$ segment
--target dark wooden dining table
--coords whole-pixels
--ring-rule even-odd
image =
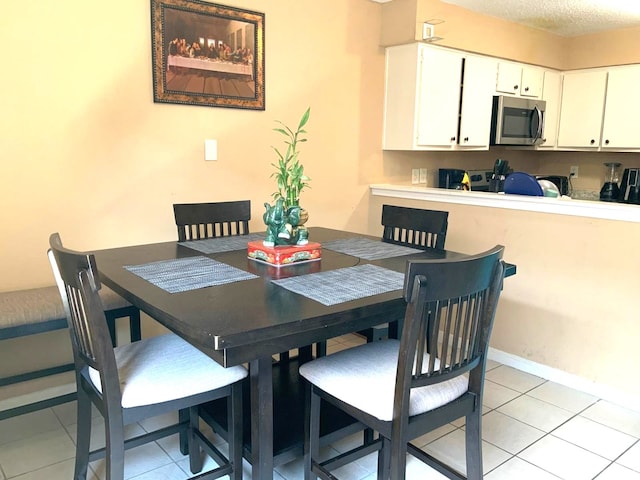
[[[349,333],[361,331],[402,317],[405,307],[401,289],[331,305],[326,305],[284,288],[273,281],[285,278],[369,264],[404,273],[407,260],[425,258],[456,258],[465,254],[433,249],[394,257],[371,260],[323,248],[321,260],[279,267],[268,265],[248,258],[246,248],[207,254],[175,241],[101,250],[94,252],[101,281],[157,321],[226,367],[242,364],[249,364],[250,458],[253,480],[273,479],[274,454],[274,355],[320,342]],[[125,267],[198,256],[204,256],[253,274],[253,278],[226,284],[170,293],[135,274]],[[341,239],[358,238],[381,239],[350,232],[311,226],[309,239],[322,244]],[[508,265],[507,275],[515,274],[515,265]]]

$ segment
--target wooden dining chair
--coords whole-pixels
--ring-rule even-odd
[[[249,233],[249,221],[251,217],[251,204],[249,199],[248,200],[234,201],[203,203],[174,204],[173,206],[179,241],[213,238],[217,237],[239,235],[245,235]]]
[[[112,346],[99,293],[101,284],[93,255],[74,251],[64,248],[58,233],[50,235],[48,255],[67,317],[74,359],[77,391],[77,436],[74,480],[85,480],[89,461],[106,458],[106,480],[122,480],[124,476],[125,450],[174,434],[186,432],[191,472],[196,473],[203,469],[202,448],[221,466],[199,478],[216,478],[227,475],[236,480],[242,479],[242,381],[248,374],[243,366],[224,368],[175,334],[161,335],[116,347]],[[229,454],[225,457],[199,429],[199,405],[225,397],[229,429],[228,438]],[[189,412],[186,418],[173,425],[125,440],[124,426],[155,416],[184,409]],[[106,448],[90,451],[90,442],[93,404],[105,420]]]
[[[444,249],[448,225],[448,212],[442,211],[404,207],[384,204],[382,208],[381,222],[383,229],[382,241],[399,245],[426,250],[434,248]],[[401,318],[388,324],[366,329],[358,332],[369,342],[383,338],[388,335],[397,336],[397,332]]]
[[[388,205],[383,205],[382,214],[382,224],[384,228],[382,238],[385,242],[423,249],[433,248],[444,249],[448,223],[448,212],[443,211],[413,208]]]
[[[449,478],[481,480],[483,475],[481,426],[483,389],[489,340],[504,276],[503,247],[497,246],[485,253],[456,259],[418,260],[408,262],[403,293],[407,304],[401,340],[391,339],[369,343],[311,361],[300,367],[300,375],[308,381],[304,457],[305,480],[319,476],[324,479],[336,479],[329,471],[378,449],[378,479],[401,480],[405,478],[406,456],[408,452]],[[319,442],[321,400],[336,406],[369,428],[379,432],[379,437],[371,443],[327,460],[321,460]],[[459,418],[465,418],[466,476],[412,444],[412,440]]]

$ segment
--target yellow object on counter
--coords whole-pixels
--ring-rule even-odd
[[[465,172],[463,178],[461,182],[462,185],[464,190],[469,191],[471,190],[471,182],[469,176],[467,172]]]

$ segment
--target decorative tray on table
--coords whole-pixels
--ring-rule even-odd
[[[309,242],[305,245],[283,245],[270,247],[264,245],[262,241],[252,241],[248,243],[248,258],[257,261],[278,267],[312,261],[316,261],[321,259],[321,244],[316,242]]]

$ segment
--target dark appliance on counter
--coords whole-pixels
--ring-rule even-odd
[[[618,185],[619,179],[619,169],[622,164],[618,162],[604,162],[605,170],[605,181],[599,193],[599,198],[601,201],[614,202],[618,201],[620,194],[620,190]]]
[[[468,173],[471,184],[471,190],[474,191],[489,192],[489,185],[491,178],[492,174],[492,170],[469,170]]]
[[[622,203],[636,204],[640,204],[640,168],[628,168],[624,170],[620,187],[620,192],[618,201]]]
[[[567,176],[549,175],[535,175],[536,180],[548,180],[555,184],[560,194],[561,195],[565,196],[569,194],[569,184]]]
[[[544,142],[544,114],[547,102],[541,100],[507,96],[493,96],[493,103],[491,127],[490,145],[523,146],[533,146]]]
[[[492,173],[490,170],[471,170],[467,171],[460,169],[439,169],[439,179],[438,188],[465,190],[464,189],[463,181],[464,177],[464,174],[467,173],[472,191],[478,191],[485,192],[489,190],[489,184]]]
[[[496,193],[504,191],[504,183],[507,175],[509,174],[510,170],[507,160],[501,159],[496,159],[490,179],[488,189],[488,191]]]
[[[466,171],[461,169],[439,169],[439,173],[438,180],[439,178],[438,186],[439,188],[452,189],[463,190],[464,188],[462,182],[464,178]]]

